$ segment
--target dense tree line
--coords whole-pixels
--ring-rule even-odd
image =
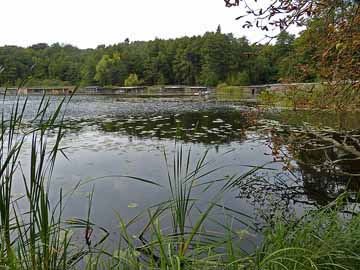
[[[68,84],[75,85],[118,85],[142,83],[147,85],[164,84],[206,85],[213,86],[223,83],[234,85],[273,83],[288,77],[299,72],[295,67],[307,61],[311,61],[311,52],[305,50],[305,42],[306,32],[298,38],[283,31],[278,37],[276,43],[269,45],[250,44],[246,37],[236,38],[231,34],[223,34],[220,27],[214,32],[207,32],[202,36],[186,37],[167,40],[157,39],[147,42],[136,41],[132,42],[127,41],[111,46],[100,45],[95,49],[88,49],[82,50],[70,45],[52,44],[37,44],[27,48],[12,46],[0,47],[0,85],[5,86],[15,86],[25,79],[29,79],[28,85]],[[312,73],[300,78],[304,81],[312,81],[316,79]]]

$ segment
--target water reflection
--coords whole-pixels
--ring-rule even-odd
[[[346,191],[354,192],[357,193],[360,189],[360,159],[335,147],[330,146],[326,147],[321,143],[317,144],[315,150],[313,145],[309,145],[305,142],[302,147],[298,147],[295,151],[294,155],[298,163],[298,169],[304,183],[304,187],[310,200],[314,200],[320,205],[324,205],[328,204]],[[348,200],[354,201],[353,197]]]
[[[266,169],[259,171],[243,180],[248,184],[228,194],[224,200],[228,206],[251,215],[257,214],[262,217],[274,215],[277,211],[287,215],[294,211],[301,213],[305,208],[326,204],[335,198],[344,190],[359,191],[359,178],[342,174],[338,172],[360,173],[360,162],[337,162],[335,167],[329,165],[329,160],[338,160],[341,153],[333,149],[311,151],[306,147],[294,148],[294,141],[289,140],[292,132],[274,131],[264,133],[259,126],[259,120],[264,119],[278,120],[290,126],[301,126],[306,121],[315,125],[333,125],[340,127],[333,120],[333,114],[329,113],[278,111],[260,113],[253,109],[236,104],[226,103],[165,101],[118,102],[112,98],[100,97],[75,97],[68,106],[65,122],[68,131],[62,143],[68,158],[60,157],[55,170],[52,189],[56,199],[61,188],[69,192],[80,181],[98,179],[78,188],[68,203],[72,206],[66,211],[66,215],[80,217],[86,214],[86,197],[93,184],[96,185],[93,209],[94,221],[104,226],[117,228],[114,211],[120,212],[125,219],[129,219],[145,208],[168,198],[168,191],[124,179],[118,176],[130,175],[157,181],[166,187],[168,165],[164,160],[164,152],[171,157],[176,151],[175,143],[193,151],[194,157],[200,157],[206,150],[210,150],[208,158],[217,160],[214,166],[219,167],[224,166],[223,170],[217,172],[212,179],[222,179],[226,176],[241,175],[252,168],[244,166],[261,166],[267,163]],[[359,118],[352,114],[341,117],[343,124],[349,128],[360,128]],[[34,111],[40,99],[32,96],[29,101],[28,114]],[[297,144],[304,146],[308,138],[298,138]],[[10,102],[2,105],[5,111],[10,106]]]
[[[262,212],[260,214],[270,219],[275,213],[280,211],[284,215],[289,214],[289,210],[295,206],[303,208],[309,206],[313,207],[326,205],[333,201],[346,191],[348,195],[347,200],[350,204],[358,202],[357,195],[360,189],[360,157],[354,153],[360,150],[358,139],[360,132],[356,131],[350,132],[329,130],[317,135],[317,131],[271,122],[260,128],[259,137],[264,139],[270,150],[275,162],[281,163],[282,169],[278,171],[276,175],[269,175],[265,174],[252,176],[244,189],[240,191],[239,197],[247,197],[252,199],[251,203]]]

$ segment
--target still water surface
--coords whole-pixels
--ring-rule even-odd
[[[129,220],[143,210],[169,198],[167,171],[173,169],[172,158],[181,147],[185,153],[191,149],[191,162],[193,166],[208,151],[207,160],[211,162],[207,171],[217,168],[221,169],[199,180],[203,182],[244,174],[255,166],[262,166],[266,164],[265,169],[256,172],[256,182],[251,188],[240,188],[227,193],[221,202],[225,206],[254,217],[256,222],[262,222],[264,217],[273,214],[278,210],[284,215],[293,212],[300,214],[306,209],[326,202],[343,190],[347,183],[343,178],[331,177],[325,172],[313,171],[291,160],[292,173],[285,171],[283,162],[274,162],[273,140],[261,133],[257,124],[259,120],[274,120],[294,126],[300,126],[306,123],[351,129],[360,128],[360,114],[352,113],[340,116],[327,112],[298,112],[274,110],[261,113],[254,107],[248,107],[234,103],[223,103],[195,101],[191,102],[154,100],[120,101],[112,97],[76,97],[67,105],[65,121],[67,129],[62,145],[65,149],[66,156],[58,159],[51,183],[52,198],[55,202],[61,189],[72,194],[67,200],[66,217],[86,217],[88,206],[87,201],[90,190],[95,190],[91,213],[92,221],[116,234],[118,226],[118,221],[115,213],[120,214],[125,220]],[[194,193],[194,198],[201,199],[201,204],[205,207],[224,183],[220,182],[203,192],[203,187],[199,187]],[[40,97],[29,97],[26,116],[33,115],[40,101]],[[163,187],[156,187],[123,176],[132,176],[146,179],[159,183]],[[1,106],[6,113],[15,100],[9,99]],[[144,225],[135,224],[133,229],[134,233]],[[26,169],[26,162],[30,157],[25,152],[23,159]],[[53,108],[60,99],[53,97]],[[284,144],[281,148],[286,152],[288,147]],[[21,192],[20,184],[17,191]],[[164,160],[167,155],[168,163]]]

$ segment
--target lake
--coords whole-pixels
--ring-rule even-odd
[[[205,208],[227,181],[253,170],[252,174],[244,178],[233,188],[222,197],[219,204],[240,214],[239,220],[226,220],[238,228],[260,227],[275,215],[291,216],[300,215],[306,210],[328,203],[347,188],[358,190],[359,179],[353,179],[350,184],[347,177],[313,166],[313,162],[324,156],[320,152],[310,156],[306,153],[297,153],[297,156],[306,156],[300,163],[293,155],[286,141],[278,141],[281,137],[264,128],[270,123],[282,123],[294,128],[306,125],[327,126],[337,129],[360,129],[360,114],[355,112],[338,115],[331,112],[278,110],[264,110],[234,102],[207,102],[199,100],[187,101],[176,99],[163,101],[159,99],[119,100],[113,97],[92,96],[74,96],[72,101],[67,105],[65,116],[66,134],[62,142],[65,156],[59,156],[51,182],[51,199],[56,202],[61,190],[67,195],[64,216],[69,217],[87,218],[89,192],[95,190],[91,210],[91,221],[111,232],[115,239],[118,232],[119,222],[117,215],[128,221],[153,205],[169,199],[168,171],[172,174],[174,170],[173,158],[182,151],[185,162],[190,151],[190,167],[194,168],[207,151],[207,165],[193,192],[193,197],[199,200],[199,211]],[[30,118],[35,112],[42,97],[29,97],[26,116]],[[9,111],[15,99],[11,96],[1,105],[6,115]],[[132,224],[131,231],[135,234],[145,225],[145,220]],[[24,171],[28,170],[29,155],[25,148],[22,158]],[[14,189],[19,194],[24,193],[23,185],[20,180]],[[61,97],[51,97],[53,109],[59,101]],[[249,234],[249,241],[259,242],[258,236]],[[159,187],[139,180],[145,179],[158,183]],[[215,223],[207,225],[215,229],[222,226]],[[214,215],[220,217],[223,213],[220,208]],[[254,170],[258,166],[263,169]]]

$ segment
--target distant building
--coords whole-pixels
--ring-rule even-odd
[[[189,86],[189,90],[193,91],[204,92],[208,91],[209,90],[208,87],[202,86],[191,86],[190,88]]]
[[[88,94],[96,94],[100,92],[101,92],[101,91],[103,88],[99,86],[88,86],[86,87],[82,89],[81,88],[81,93]]]
[[[22,95],[45,95],[43,94],[52,95],[68,95],[72,94],[75,90],[75,87],[32,87],[28,88],[21,88],[17,90],[17,94]]]
[[[161,90],[161,92],[170,93],[174,93],[185,92],[186,88],[185,86],[164,86]]]
[[[146,89],[146,87],[142,86],[134,86],[130,87],[117,87],[116,90],[117,92],[127,94],[136,94],[143,93]]]
[[[118,86],[110,87],[90,86],[86,86],[88,87],[82,88],[79,92],[80,94],[97,95],[117,95],[132,94],[136,94],[143,93],[146,89],[147,88],[143,86],[125,87],[116,87]]]
[[[208,87],[202,86],[190,86],[192,87],[188,87],[189,91],[193,94],[200,95],[206,95],[210,94],[210,89]]]

